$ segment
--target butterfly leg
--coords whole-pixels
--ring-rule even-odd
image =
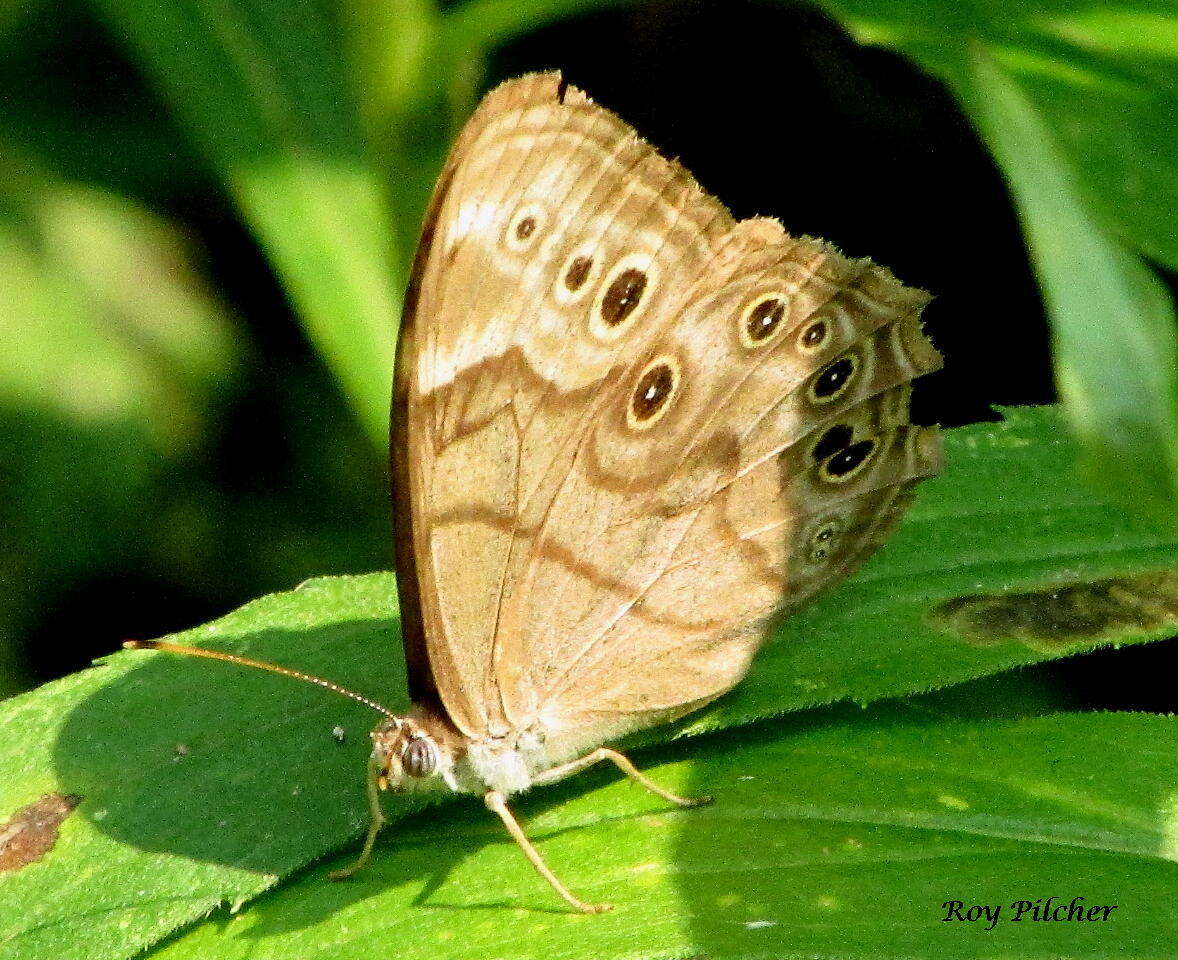
[[[600,913],[612,909],[612,905],[604,903],[594,904],[587,903],[575,897],[557,877],[528,838],[512,812],[507,806],[504,797],[500,792],[491,790],[485,794],[484,799],[487,807],[499,816],[509,833],[522,850],[535,869],[567,903],[579,911],[587,913]]]
[[[374,759],[370,759],[368,764],[367,793],[370,815],[370,823],[361,853],[355,862],[348,867],[331,872],[328,877],[333,880],[340,880],[348,878],[360,870],[369,860],[379,831],[386,821],[380,803],[379,790],[380,764]]]
[[[691,807],[703,805],[712,801],[710,795],[692,798],[682,797],[665,790],[638,770],[629,759],[622,754],[609,748],[601,747],[582,757],[548,770],[534,778],[533,785],[555,782],[576,773],[604,760],[609,760],[625,775],[652,793],[676,805],[683,807]]]

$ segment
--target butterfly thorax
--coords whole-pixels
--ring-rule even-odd
[[[505,737],[468,742],[466,751],[459,766],[459,774],[478,784],[478,790],[493,789],[507,796],[522,792],[531,786],[536,775],[548,769],[553,765],[545,745],[543,735],[533,729],[513,733]]]

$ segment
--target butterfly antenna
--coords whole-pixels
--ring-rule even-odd
[[[149,641],[129,640],[122,643],[125,649],[148,649],[211,659],[259,669],[311,683],[329,690],[363,704],[391,719],[397,719],[392,712],[380,704],[330,681],[303,672],[241,656],[163,641]]]

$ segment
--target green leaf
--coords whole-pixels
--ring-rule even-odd
[[[1056,376],[1072,428],[1085,444],[1090,474],[1121,493],[1123,501],[1150,504],[1171,519],[1178,504],[1178,327],[1171,300],[1158,278],[1106,231],[1084,207],[1066,164],[1031,104],[1001,65],[980,52],[973,58],[976,114],[1010,180],[1022,214],[1028,241],[1053,322]]]
[[[960,958],[1161,957],[1178,940],[1178,918],[1169,903],[1178,872],[1177,818],[1178,726],[1172,718],[1131,715],[1056,715],[1021,721],[932,722],[896,708],[869,712],[831,711],[733,736],[706,737],[647,768],[657,782],[688,794],[706,791],[716,797],[711,807],[676,812],[607,770],[517,803],[532,836],[572,888],[590,899],[614,901],[615,911],[595,918],[565,913],[499,826],[475,799],[393,829],[362,878],[334,886],[317,865],[286,888],[233,916],[220,915],[156,954],[167,960],[312,956],[369,958],[377,948],[399,957],[459,958],[750,957]],[[1092,905],[1116,905],[1107,921],[1034,923],[1028,913],[1014,923],[1012,901],[1050,897]],[[1002,905],[997,926],[944,921],[947,900]]]
[[[0,957],[30,959],[43,956],[111,960],[132,955],[223,902],[245,900],[309,860],[335,849],[361,826],[357,773],[363,766],[372,712],[307,685],[289,683],[257,671],[192,669],[198,663],[121,654],[93,668],[0,704],[0,822],[52,790],[83,797],[81,805],[63,826],[58,846],[41,862],[0,878]],[[314,581],[293,592],[262,598],[181,638],[196,643],[223,643],[325,675],[378,697],[404,688],[390,575]],[[347,729],[348,741],[339,745],[331,733],[338,723]]]
[[[83,4],[48,3],[43,0],[10,0],[21,8],[17,23],[6,24],[5,0],[0,0],[0,87],[9,93],[0,100],[0,140],[15,143],[40,166],[64,179],[100,186],[135,200],[159,203],[162,197],[188,196],[209,189],[209,170],[193,152],[158,101],[117,60],[97,51],[108,48],[100,26]],[[101,58],[103,82],[95,83],[95,66]]]
[[[827,6],[862,39],[902,50],[948,83],[990,146],[1010,183],[1045,298],[1055,340],[1056,377],[1072,429],[1084,444],[1088,473],[1118,494],[1122,504],[1172,519],[1178,515],[1178,320],[1164,287],[1136,254],[1142,253],[1178,269],[1178,248],[1171,222],[1178,199],[1178,127],[1168,119],[1178,113],[1178,17],[1172,6],[1147,9],[1124,1],[1089,8],[1047,0],[1012,5],[991,0],[962,5],[891,0],[827,0]]]
[[[43,861],[0,879],[5,902],[17,908],[0,911],[0,957],[114,960],[129,956],[224,903],[244,903],[311,860],[338,849],[361,830],[365,819],[361,780],[371,714],[360,706],[263,673],[151,654],[119,654],[95,668],[0,705],[0,821],[49,791],[80,795],[85,799],[63,827],[60,843]],[[1128,520],[1071,479],[1071,451],[1049,410],[1011,411],[1009,423],[952,431],[947,476],[926,485],[910,520],[859,576],[785,626],[732,697],[690,723],[695,732],[847,697],[864,701],[981,676],[1110,640],[1142,640],[1172,631],[1172,625],[1103,620],[1097,633],[1073,638],[1069,620],[1042,644],[983,645],[924,623],[930,607],[967,592],[1016,590],[1175,565],[1175,545],[1141,522]],[[405,706],[392,577],[379,575],[314,580],[294,592],[267,597],[177,639],[230,649],[324,675],[398,709]],[[328,887],[322,903],[350,903],[356,887]],[[388,804],[394,818],[414,808],[404,800]],[[348,732],[342,745],[331,736],[337,723]],[[665,739],[674,731],[662,727],[647,737]],[[520,885],[526,903],[536,888]]]
[[[262,0],[93,0],[219,173],[274,264],[313,342],[332,368],[372,439],[382,447],[386,441],[393,349],[403,279],[395,273],[400,261],[382,179],[367,153],[337,39],[316,0],[290,0],[282,5]]]

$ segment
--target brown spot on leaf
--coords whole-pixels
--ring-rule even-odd
[[[930,625],[960,634],[976,646],[990,646],[1013,640],[1034,649],[1049,652],[1104,639],[1116,639],[1124,634],[1178,627],[1178,570],[1166,570],[1079,583],[1057,585],[1039,590],[990,595],[970,595],[943,602],[928,612]]]
[[[38,861],[53,848],[57,841],[60,826],[81,801],[80,796],[48,793],[19,810],[0,826],[0,872],[13,872]]]

